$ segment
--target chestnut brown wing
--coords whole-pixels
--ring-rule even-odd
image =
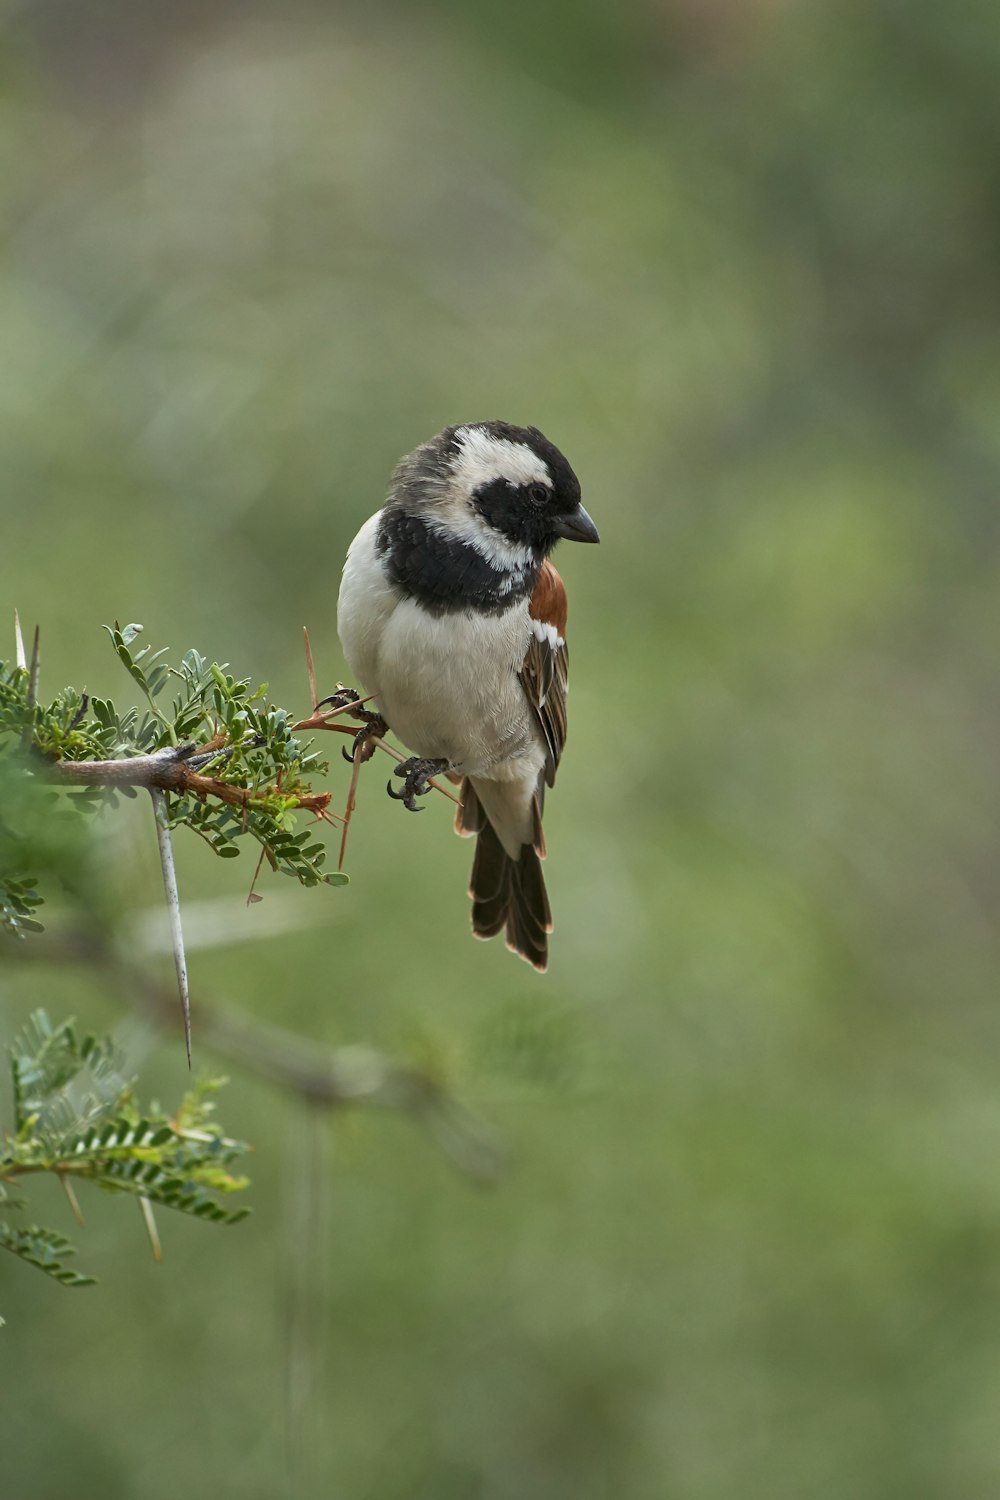
[[[519,675],[530,705],[545,739],[547,749],[545,780],[549,787],[553,784],[567,734],[568,649],[565,640],[567,611],[565,588],[555,568],[547,560],[543,565],[529,605],[533,633]]]

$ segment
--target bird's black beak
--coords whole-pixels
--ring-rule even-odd
[[[598,543],[600,539],[597,529],[592,519],[582,505],[578,505],[570,514],[558,518],[555,525],[555,532],[558,537],[579,542]]]

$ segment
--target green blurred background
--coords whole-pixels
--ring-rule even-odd
[[[225,1123],[254,1142],[254,1217],[228,1232],[159,1215],[167,1259],[155,1267],[132,1203],[91,1201],[79,1259],[101,1285],[70,1293],[11,1260],[3,1277],[2,1489],[12,1498],[334,1495],[399,1500],[866,1500],[1000,1497],[1000,1007],[997,992],[997,486],[1000,467],[1000,17],[992,0],[665,0],[341,5],[39,0],[2,9],[2,610],[43,626],[43,684],[128,697],[101,622],[142,620],[152,644],[198,649],[271,683],[276,702],[307,708],[300,630],[309,624],[323,689],[344,676],[333,612],[343,552],[401,454],[449,422],[496,417],[538,425],[571,456],[604,544],[558,554],[572,593],[570,745],[546,816],[556,933],[546,978],[467,935],[467,846],[454,839],[443,799],[412,820],[384,797],[381,763],[363,781],[346,890],[261,889],[299,930],[253,941],[242,901],[252,868],[185,841],[180,876],[191,910],[214,913],[215,943],[191,953],[195,1010],[217,999],[329,1045],[366,1042],[434,1066],[508,1143],[510,1164],[494,1189],[472,1186],[410,1121],[356,1112],[324,1128],[297,1102],[232,1069]],[[100,1026],[121,1021],[121,1006],[87,970],[8,964],[1,978],[5,1034],[37,1004]],[[129,917],[159,909],[148,809],[104,818],[99,861]],[[179,1033],[144,1058],[143,1085],[172,1100],[185,1078]],[[40,1188],[32,1203],[70,1233],[66,1204]]]

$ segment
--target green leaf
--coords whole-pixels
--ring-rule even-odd
[[[7,1250],[64,1285],[73,1287],[94,1284],[95,1278],[75,1271],[64,1264],[65,1260],[76,1253],[75,1248],[65,1237],[54,1231],[36,1226],[16,1228],[0,1220],[0,1247]]]

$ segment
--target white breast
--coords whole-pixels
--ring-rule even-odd
[[[350,546],[345,564],[338,603],[338,631],[346,659],[352,673],[366,692],[378,691],[378,651],[386,624],[402,596],[387,580],[375,552],[375,544],[380,516],[377,512],[363,526]]]
[[[417,755],[447,759],[461,773],[503,781],[536,775],[544,760],[544,748],[517,674],[523,662],[532,630],[526,600],[499,615],[484,615],[471,611],[432,616],[387,581],[374,549],[377,515],[363,527],[349,550],[338,606],[338,628],[348,664],[366,690],[373,693],[394,734]]]

